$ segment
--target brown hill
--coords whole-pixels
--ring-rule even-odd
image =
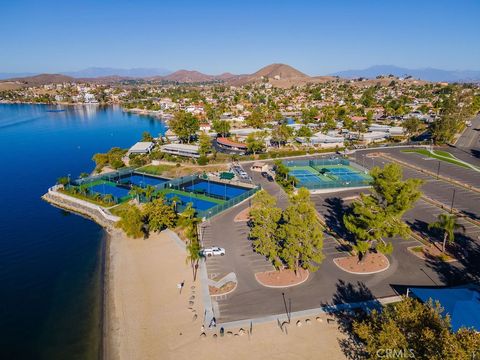
[[[180,70],[171,74],[161,77],[155,77],[165,81],[172,81],[182,83],[190,83],[207,82],[215,80],[215,76],[204,74],[197,71]]]
[[[309,77],[307,75],[292,67],[288,65],[284,64],[271,64],[259,70],[251,75],[252,77],[259,78],[263,77],[272,78],[279,77],[280,79],[303,78]]]
[[[237,86],[264,81],[267,79],[272,86],[284,88],[295,86],[303,85],[310,82],[319,82],[318,78],[312,78],[298,70],[288,65],[275,63],[267,66],[250,75],[240,75],[227,80],[232,85]]]
[[[8,79],[3,82],[16,82],[28,86],[37,86],[54,83],[75,82],[75,79],[72,77],[59,74],[41,74],[33,76],[18,78]]]

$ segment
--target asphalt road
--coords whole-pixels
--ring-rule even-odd
[[[444,204],[446,208],[450,208],[453,200],[453,206],[462,211],[466,215],[476,219],[480,219],[480,193],[469,190],[465,188],[437,178],[408,167],[402,165],[404,178],[419,178],[425,181],[422,190],[426,196]],[[469,185],[480,187],[480,173],[452,164],[440,162],[440,174],[447,177],[457,180]],[[439,170],[438,161],[425,160],[423,156],[415,153],[405,153],[398,149],[380,150],[392,157],[416,166],[420,168],[425,168],[435,173]],[[375,166],[383,166],[390,161],[383,158],[370,158],[366,155],[373,151],[369,150],[355,153],[355,161],[369,169]]]
[[[472,127],[467,127],[463,133],[456,142],[455,146],[462,149],[475,149],[480,150],[480,114],[472,120]]]

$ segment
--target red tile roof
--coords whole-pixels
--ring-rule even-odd
[[[247,146],[243,143],[235,142],[227,138],[222,137],[218,137],[220,138],[217,138],[217,143],[228,147],[234,147],[240,149],[247,149]]]

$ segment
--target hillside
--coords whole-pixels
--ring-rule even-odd
[[[46,84],[55,83],[73,82],[76,80],[72,77],[59,74],[38,74],[40,75],[31,76],[16,78],[8,79],[8,82],[16,82],[24,85],[31,86],[38,86]]]
[[[340,71],[331,75],[339,76],[345,78],[358,78],[360,77],[372,79],[380,75],[388,75],[390,74],[399,77],[411,76],[417,79],[436,82],[471,82],[480,81],[480,71],[472,71],[468,70],[460,71],[453,71],[431,68],[415,69],[405,68],[389,65],[376,65],[365,69]]]
[[[156,77],[156,79],[167,81],[177,82],[182,83],[190,83],[209,82],[215,80],[215,76],[211,75],[204,74],[200,72],[196,71],[184,70],[180,70],[171,74],[161,77]]]

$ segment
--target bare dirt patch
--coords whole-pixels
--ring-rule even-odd
[[[237,214],[234,219],[234,222],[244,222],[249,221],[250,217],[250,207],[248,207]]]
[[[231,292],[235,289],[237,285],[235,282],[229,281],[219,288],[213,286],[209,286],[209,291],[210,295],[220,295],[225,294]]]
[[[308,279],[309,274],[308,270],[301,269],[295,274],[294,270],[286,269],[281,270],[277,270],[264,272],[255,273],[255,278],[261,285],[269,287],[288,287],[298,285],[302,283]]]
[[[368,274],[380,272],[388,269],[390,264],[386,256],[380,253],[370,253],[361,263],[357,256],[340,257],[333,260],[336,265],[343,270],[350,273],[359,274]]]

